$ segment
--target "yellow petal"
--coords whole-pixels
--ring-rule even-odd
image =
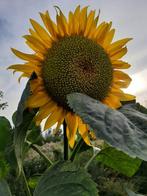
[[[81,10],[79,18],[79,34],[80,32],[83,33],[85,31],[87,19],[87,11],[88,7],[85,7]]]
[[[114,92],[112,93],[116,92],[123,93],[123,92],[118,86],[113,84],[111,88],[111,92]]]
[[[110,46],[109,45],[112,41],[115,33],[115,29],[113,29],[109,31],[106,36],[103,43],[103,47],[106,48],[108,47],[106,46]]]
[[[121,96],[121,101],[131,101],[136,99],[136,96],[129,94],[124,93],[122,97]]]
[[[38,67],[34,65],[34,66],[27,64],[16,64],[9,66],[8,69],[14,69],[14,70],[19,72],[23,72],[27,74],[32,74],[35,70],[36,73],[40,72],[40,71],[39,67]]]
[[[120,69],[128,69],[131,65],[123,61],[119,60],[115,61],[112,61],[112,64],[113,68]]]
[[[73,14],[70,10],[68,17],[68,29],[69,35],[70,35],[74,34],[73,27]]]
[[[65,118],[66,112],[64,110],[63,113],[59,119],[56,127],[54,133],[55,135],[57,133],[61,125],[62,125]]]
[[[38,35],[33,29],[29,28],[29,31],[32,36],[41,41],[42,41],[40,37],[39,35],[38,37]]]
[[[86,123],[85,125],[79,117],[78,119],[78,130],[81,136],[87,145],[91,145],[88,135],[88,129]]]
[[[27,41],[25,42],[34,52],[38,53],[38,49],[35,47],[34,46],[34,45]]]
[[[48,12],[47,10],[45,14],[41,13],[40,14],[40,15],[42,19],[44,24],[48,31],[52,36],[51,38],[56,41],[57,39],[57,35],[58,33],[56,24],[52,21]]]
[[[112,94],[108,94],[110,95],[104,99],[103,102],[103,103],[107,105],[113,109],[115,109],[121,107],[120,98]]]
[[[99,19],[100,13],[100,9],[97,17],[96,17],[94,21],[95,27],[97,26]]]
[[[37,92],[39,91],[44,91],[45,87],[44,89],[44,84],[42,82],[39,77],[38,78],[30,81],[30,88],[33,94],[39,93]]]
[[[109,27],[110,28],[108,23],[106,23],[103,27],[102,29],[101,27],[101,30],[97,36],[96,39],[97,43],[102,44],[105,38],[108,31],[109,31]]]
[[[111,60],[111,61],[119,59],[123,57],[127,52],[127,48],[125,48],[127,47],[123,48],[117,51],[115,54],[111,55],[110,54]]]
[[[103,29],[104,28],[105,28],[106,23],[104,22],[102,22],[95,30],[92,35],[91,38],[92,36],[93,40],[97,40],[96,39],[99,35]]]
[[[36,62],[41,60],[43,59],[41,59],[37,56],[34,54],[27,54],[19,51],[13,48],[11,49],[14,54],[18,57],[24,60],[32,62]]]
[[[108,46],[110,47],[107,48],[107,52],[112,55],[115,53],[116,53],[116,51],[120,49],[125,45],[126,45],[127,42],[133,39],[131,38],[124,38],[126,39],[122,39],[115,42]]]
[[[57,27],[59,34],[59,36],[63,37],[64,36],[68,34],[68,27],[67,22],[65,17],[61,11],[62,10],[59,10],[60,14],[59,16],[57,13],[56,17],[57,23]]]
[[[41,122],[41,121],[47,117],[57,109],[57,105],[54,101],[50,100],[48,100],[50,101],[46,104],[40,107],[39,110],[38,114],[35,116],[35,120],[38,126]]]
[[[75,143],[75,138],[77,130],[78,124],[78,119],[76,115],[71,113],[72,112],[68,112],[65,118],[65,119],[69,132],[67,131],[68,132],[67,136],[69,141],[70,146],[72,149]]]
[[[26,40],[34,46],[36,52],[38,52],[45,53],[47,50],[46,51],[47,47],[45,47],[45,45],[38,39],[30,35],[26,35],[24,36],[23,36]]]
[[[42,106],[48,102],[49,100],[49,96],[44,92],[39,92],[38,94],[32,95],[29,97],[26,103],[26,106],[32,108],[36,108]]]
[[[31,76],[28,74],[25,73],[21,74],[21,75],[18,79],[19,84],[20,82],[20,80],[24,77],[30,78],[29,77]]]
[[[31,80],[30,83],[30,88],[33,95],[34,93],[34,95],[39,93],[40,92],[45,92],[45,88],[44,84],[39,84],[38,79],[38,78],[34,80]],[[36,81],[36,85],[35,83]]]
[[[51,40],[49,35],[43,27],[38,23],[34,20],[32,19],[30,19],[30,21],[34,29],[38,35],[41,39],[42,40],[44,41],[44,45],[45,43],[47,47],[50,47],[51,45]]]
[[[93,28],[92,29],[94,22],[95,10],[93,11],[91,11],[88,16],[87,18],[87,22],[84,34],[85,37],[88,37],[89,33]]]
[[[57,107],[57,108],[48,118],[45,123],[44,130],[45,130],[51,127],[56,123],[58,122],[58,121],[61,117],[63,113],[63,109],[61,107]]]
[[[117,80],[128,81],[130,83],[132,79],[129,77],[129,75],[123,72],[118,70],[114,70],[113,73],[113,78],[115,78]]]
[[[112,25],[112,22],[108,23],[106,23],[103,27],[102,29],[101,27],[101,30],[96,38],[97,43],[101,44],[103,47],[103,43],[105,39],[107,36],[107,35],[109,32]]]
[[[73,16],[73,32],[74,34],[78,34],[79,32],[79,24],[80,20],[79,22],[80,12],[80,6],[76,6],[78,7],[76,8],[74,13]]]
[[[127,88],[129,85],[131,81],[126,81],[128,80],[125,81],[124,79],[124,81],[116,79],[118,78],[115,79],[114,77],[113,82],[114,84],[120,88]]]

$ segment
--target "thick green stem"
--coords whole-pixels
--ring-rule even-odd
[[[68,160],[68,140],[66,132],[67,123],[66,125],[65,119],[63,123],[63,127],[64,141],[64,159],[65,161]]]
[[[84,142],[82,138],[80,138],[75,147],[73,150],[72,154],[71,155],[70,160],[73,161],[76,155],[76,154],[80,149]]]
[[[26,192],[26,196],[32,196],[32,195],[29,188],[25,174],[23,168],[22,170],[22,175],[24,182]]]
[[[49,165],[52,165],[53,163],[40,149],[38,146],[27,141],[27,142],[33,150],[37,152]]]

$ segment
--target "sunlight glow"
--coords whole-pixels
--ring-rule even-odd
[[[132,75],[132,77],[131,75],[132,81],[130,85],[125,91],[127,93],[129,93],[135,95],[139,94],[146,90],[146,84],[147,70],[144,70],[140,72]]]

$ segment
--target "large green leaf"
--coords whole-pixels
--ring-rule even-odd
[[[9,187],[6,181],[4,180],[0,180],[0,196],[12,196],[11,192],[10,191]]]
[[[6,118],[2,116],[0,116],[0,152],[4,151],[6,147],[8,140],[9,142],[10,137],[10,133],[11,127],[10,123],[7,118]]]
[[[117,149],[110,147],[107,148],[101,151],[100,152],[97,156],[96,159],[101,162],[112,168],[121,173],[130,177],[134,175],[139,168],[141,164],[142,161],[140,159],[136,158],[132,158],[126,154],[121,151],[118,151]]]
[[[35,115],[37,111],[38,110],[30,110],[25,107],[25,103],[28,98],[30,94],[30,85],[29,80],[28,82],[25,89],[24,90],[20,101],[18,107],[16,115],[15,123],[14,138],[14,144],[16,157],[18,165],[18,174],[22,173],[21,172],[22,166],[22,162],[24,157],[24,153],[25,141],[28,129],[31,123],[33,118]]]
[[[104,140],[110,145],[124,152],[133,157],[137,157],[146,161],[147,161],[147,126],[142,129],[141,126],[138,126],[138,123],[135,124],[132,122],[125,116],[120,112],[118,110],[114,110],[101,103],[101,102],[83,94],[79,93],[74,93],[67,96],[69,105],[73,110],[76,113],[83,119],[83,121],[89,125],[91,129],[95,131],[97,137],[102,139]],[[147,115],[143,114],[140,113],[140,116],[143,115],[142,120],[140,121],[142,124],[146,123],[147,119]]]
[[[34,195],[35,196],[50,196],[48,195],[55,196],[64,196],[68,195],[73,196],[98,196],[98,193],[95,182],[92,181],[88,173],[82,168],[77,168],[73,163],[67,162],[61,162],[56,164],[49,169],[45,173],[41,178],[41,179],[38,185],[35,190]]]
[[[147,133],[147,109],[139,104],[140,103],[129,103],[131,104],[126,104],[118,110],[122,113],[137,127],[142,130],[146,133]]]

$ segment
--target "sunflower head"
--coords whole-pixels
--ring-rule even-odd
[[[39,111],[35,117],[36,123],[40,124],[43,119],[47,118],[44,129],[46,130],[55,124],[57,124],[56,129],[57,131],[65,119],[67,125],[67,134],[71,148],[74,146],[77,129],[87,144],[90,144],[88,126],[82,122],[79,116],[73,113],[67,104],[66,95],[75,92],[87,94],[93,98],[98,100],[112,108],[117,108],[121,106],[121,101],[126,101],[134,99],[134,96],[124,93],[122,89],[127,88],[132,79],[125,73],[122,70],[130,67],[130,65],[122,60],[121,59],[127,52],[126,43],[132,39],[126,38],[113,42],[115,30],[112,26],[112,22],[108,23],[104,22],[99,23],[99,14],[95,17],[95,10],[91,10],[88,14],[87,7],[81,8],[79,5],[74,12],[70,12],[67,20],[61,10],[57,7],[56,24],[51,18],[48,11],[40,14],[44,24],[45,28],[34,20],[30,19],[33,29],[29,29],[29,34],[24,36],[27,45],[33,50],[33,54],[27,54],[12,48],[14,54],[26,62],[23,64],[10,65],[9,69],[22,72],[20,77],[30,77],[33,72],[36,72],[37,78],[31,81],[31,88],[32,94],[27,101],[27,107],[34,108],[39,108]]]
[[[53,43],[46,56],[43,67],[42,72],[42,79],[43,77],[45,87],[49,95],[60,105],[67,109],[68,109],[67,104],[66,95],[75,92],[80,92],[88,95],[96,99],[103,100],[108,94],[109,90],[112,80],[112,66],[110,60],[108,56],[102,47],[91,40],[81,36],[77,35],[67,36],[61,39],[57,42]]]

